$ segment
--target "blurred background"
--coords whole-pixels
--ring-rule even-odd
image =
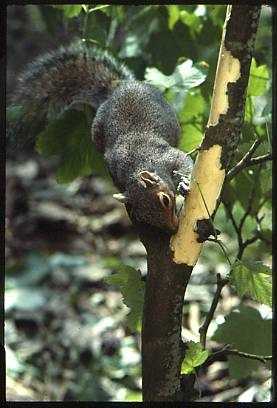
[[[127,265],[146,273],[145,251],[130,223],[124,207],[111,197],[115,190],[100,158],[95,156],[90,174],[80,177],[75,174],[65,183],[58,183],[59,161],[56,157],[44,157],[31,145],[27,145],[7,157],[6,247],[5,334],[7,369],[7,400],[50,401],[65,400],[116,401],[141,401],[140,325],[131,330],[127,324],[128,308],[123,304],[120,290],[104,279]],[[226,8],[218,5],[172,6],[144,6],[70,5],[64,6],[28,5],[24,6],[8,6],[7,59],[7,92],[8,102],[15,89],[17,77],[27,64],[38,55],[69,43],[74,39],[83,38],[105,49],[124,61],[140,80],[147,79],[159,86],[158,71],[169,77],[177,65],[191,59],[196,71],[188,79],[195,82],[178,101],[178,90],[163,90],[176,109],[183,131],[180,147],[188,152],[200,143],[208,117],[214,77]],[[271,353],[271,309],[245,297],[242,302],[230,287],[225,287],[214,319],[210,326],[208,348],[217,350],[218,344],[232,341],[236,348],[263,355]],[[235,219],[241,219],[248,207],[250,191],[254,190],[255,202],[245,221],[243,233],[246,240],[259,228],[259,238],[246,248],[244,257],[271,265],[271,165],[267,163],[257,169],[252,168],[240,174],[225,192],[225,198],[232,208]],[[198,372],[199,401],[270,401],[271,374],[269,366],[257,361],[224,357]],[[265,154],[271,146],[271,9],[264,5],[256,43],[254,72],[246,112],[246,121],[234,162],[238,161],[253,143],[255,134],[262,142],[256,154]],[[227,274],[228,263],[220,248],[211,243],[207,243],[190,281],[183,310],[183,335],[186,340],[199,341],[198,329],[211,303],[215,289],[216,273]],[[229,257],[234,260],[238,250],[237,235],[226,209],[220,205],[215,223],[228,250]],[[230,317],[228,334],[218,330],[235,309],[240,311],[241,323],[238,336]],[[195,73],[203,76],[199,82],[192,77]]]

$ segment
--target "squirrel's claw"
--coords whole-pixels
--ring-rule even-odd
[[[178,193],[179,193],[184,197],[186,197],[188,194],[190,190],[189,186],[190,182],[190,176],[185,175],[178,171],[174,170],[173,173],[173,174],[175,177],[179,177],[180,181],[177,188]]]
[[[177,188],[177,191],[184,197],[186,197],[188,194],[190,190],[189,185],[189,181],[186,180],[185,182],[184,180],[180,182]]]

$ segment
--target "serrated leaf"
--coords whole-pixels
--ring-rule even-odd
[[[38,151],[45,157],[58,156],[60,160],[56,176],[58,182],[63,183],[69,183],[77,177],[89,175],[100,168],[99,163],[102,159],[91,141],[89,126],[87,124],[85,113],[80,111],[72,110],[68,110],[57,119],[50,123],[45,130],[38,135],[36,146]]]
[[[130,311],[127,317],[127,323],[130,329],[134,331],[140,330],[141,325],[144,296],[145,285],[141,278],[140,272],[135,269],[131,266],[125,265],[120,262],[115,261],[112,267],[118,271],[116,273],[108,277],[104,278],[104,281],[111,285],[115,285],[118,286],[122,294],[124,303],[130,310]],[[109,266],[112,266],[110,263]]]
[[[241,305],[225,317],[225,322],[218,327],[211,339],[223,344],[230,344],[234,348],[243,352],[259,355],[270,355],[272,352],[272,320],[268,319],[267,320],[263,319],[257,310],[248,306]],[[244,358],[237,356],[228,356],[229,364],[229,373],[231,377],[239,379],[253,374],[262,363],[258,361]]]
[[[191,341],[186,344],[187,346],[186,354],[181,367],[181,374],[189,374],[193,372],[195,367],[202,365],[205,362],[209,355],[208,351],[203,349],[201,344]]]
[[[247,92],[248,96],[258,96],[262,95],[266,92],[268,84],[269,76],[269,74],[268,69],[266,65],[262,65],[258,66],[254,58],[253,58],[251,63],[250,74],[249,82]]]
[[[235,288],[239,296],[248,295],[254,300],[260,303],[265,304],[272,306],[272,286],[271,271],[269,267],[265,265],[261,262],[249,262],[237,260],[232,268],[230,272],[230,279],[231,283]]]

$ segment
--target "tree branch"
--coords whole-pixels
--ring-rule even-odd
[[[228,173],[226,177],[227,178],[231,179],[235,175],[243,168],[244,168],[245,163],[247,163],[252,157],[254,153],[257,149],[260,144],[261,144],[261,140],[260,139],[256,139],[252,146],[251,146],[249,150],[243,157]]]
[[[213,214],[218,202],[231,157],[238,144],[242,126],[246,92],[254,42],[260,13],[260,6],[246,6],[228,6],[226,16],[218,62],[209,120],[193,171],[190,188],[190,193],[186,201],[186,205],[181,214],[178,232],[171,240],[171,248],[173,252],[173,258],[176,263],[182,263],[193,267],[197,261],[203,245],[198,240],[198,234],[195,228],[198,221],[210,218],[208,214]],[[256,141],[249,155],[251,156],[260,142]],[[206,205],[204,205],[201,195],[203,195]]]
[[[245,358],[257,360],[262,362],[265,363],[272,360],[272,356],[262,356],[244,352],[242,352],[236,349],[232,349],[231,350],[230,345],[227,345],[220,350],[214,353],[208,358],[207,363],[211,364],[210,363],[216,360],[215,357],[220,357],[226,355],[233,355]]]
[[[252,157],[254,153],[257,148],[261,143],[261,141],[260,140],[256,140],[249,150],[241,160],[228,172],[226,178],[228,181],[230,180],[243,170],[251,166],[266,162],[267,161],[272,160],[272,154],[270,153],[260,156],[254,158]]]
[[[181,337],[183,302],[186,288],[190,278],[192,268],[187,266],[175,264],[172,260],[169,245],[170,236],[162,231],[136,222],[129,211],[130,217],[147,252],[147,271],[142,329],[142,384],[144,401],[184,401],[184,395],[182,390],[181,367],[184,356],[184,349]],[[190,392],[186,390],[186,400],[190,400]]]
[[[210,324],[212,320],[219,301],[222,289],[228,282],[229,281],[226,277],[226,279],[222,279],[220,274],[218,272],[217,277],[217,288],[212,302],[211,307],[202,326],[201,326],[199,330],[200,336],[200,341],[204,349],[205,347],[206,349],[206,338],[208,329]]]

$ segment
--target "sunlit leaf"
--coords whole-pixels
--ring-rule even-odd
[[[179,144],[179,148],[184,151],[187,152],[192,150],[198,147],[202,141],[203,135],[202,131],[197,127],[199,126],[192,124],[182,125],[182,132]]]
[[[203,349],[201,344],[191,341],[185,344],[188,348],[186,350],[185,357],[182,363],[181,370],[181,374],[189,374],[193,372],[195,367],[197,367],[201,365],[205,362],[209,355],[208,351]]]
[[[171,31],[174,27],[176,23],[179,19],[180,15],[180,11],[178,5],[168,5],[167,7],[166,5],[168,12],[168,26]]]
[[[268,84],[269,76],[269,74],[268,69],[266,65],[263,65],[257,66],[256,60],[253,57],[251,64],[249,82],[247,92],[249,96],[258,96],[262,95],[266,92]]]
[[[272,306],[272,284],[271,271],[269,267],[260,262],[241,261],[237,260],[232,268],[230,272],[230,276],[231,282],[234,286],[239,296],[248,295],[258,302]]]

